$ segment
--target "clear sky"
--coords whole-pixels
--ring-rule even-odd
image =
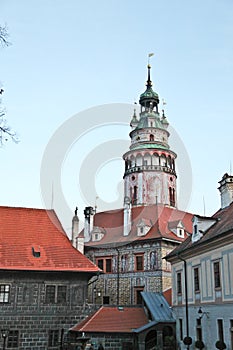
[[[18,145],[8,142],[1,150],[1,188],[0,205],[35,207],[53,206],[66,230],[70,231],[72,214],[77,204],[81,219],[84,205],[94,205],[96,192],[91,198],[83,192],[90,192],[93,183],[98,196],[97,202],[103,200],[109,202],[109,209],[117,204],[118,192],[122,180],[124,165],[120,160],[123,150],[127,150],[128,128],[126,124],[133,112],[133,104],[145,89],[147,56],[152,51],[155,55],[151,58],[153,87],[160,97],[166,100],[166,115],[171,126],[179,136],[189,159],[180,157],[179,171],[183,171],[184,193],[192,191],[189,203],[184,209],[201,214],[212,215],[220,206],[220,199],[217,188],[218,182],[225,172],[229,173],[231,168],[233,143],[232,131],[233,121],[233,0],[173,0],[125,1],[37,0],[0,0],[0,24],[7,24],[12,44],[6,48],[0,48],[0,81],[5,90],[2,103],[7,112],[8,123],[19,133],[21,141]],[[175,141],[174,148],[179,157],[180,148]],[[98,159],[94,169],[88,162]],[[113,117],[116,104],[119,108],[119,114]],[[59,164],[55,162],[61,154],[65,155]],[[92,126],[90,121],[93,112],[96,117]],[[58,181],[63,197],[58,193]],[[66,201],[64,211],[60,201]],[[48,176],[46,186],[42,183]],[[182,197],[182,183],[180,183],[180,192]],[[91,113],[84,114],[91,107]],[[105,150],[110,152],[105,158]]]

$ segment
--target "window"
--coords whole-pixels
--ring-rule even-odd
[[[177,275],[177,292],[178,294],[182,294],[182,289],[181,276],[181,272],[178,272]]]
[[[4,285],[0,285],[0,303],[7,303],[9,302],[10,286],[11,285],[6,285],[2,284]]]
[[[106,272],[110,273],[111,271],[112,273],[112,259],[108,258],[107,260],[106,258]]]
[[[133,195],[132,202],[133,204],[137,204],[137,190],[138,190],[137,186],[134,186],[133,189]]]
[[[175,206],[175,189],[170,187],[169,188],[169,196],[170,206]]]
[[[218,262],[214,262],[214,286],[215,288],[219,288],[221,287],[220,272],[220,263]]]
[[[19,335],[19,331],[17,330],[10,330],[8,334],[7,343],[7,348],[18,348]]]
[[[67,292],[66,294],[67,289],[66,286],[58,286],[57,289],[57,303],[61,303],[59,304],[66,302],[66,296]]]
[[[97,266],[101,269],[106,273],[112,273],[112,258],[108,257],[104,258],[98,258],[97,261]]]
[[[105,260],[101,259],[98,259],[97,262],[98,267],[102,270],[104,269],[104,266],[103,261]]]
[[[48,337],[48,346],[50,347],[54,347],[58,346],[59,342],[59,330],[49,330]]]
[[[218,331],[218,339],[223,342],[224,342],[224,338],[223,325],[223,321],[222,319],[218,319],[217,321]]]
[[[144,267],[144,263],[143,259],[144,261],[143,257],[144,259],[143,255],[136,255],[135,258],[135,270],[138,271],[143,271]]]
[[[181,319],[179,319],[179,328],[180,340],[183,340],[183,320]]]
[[[199,268],[194,268],[194,290],[195,292],[199,292],[200,288],[199,281]]]
[[[46,287],[46,291],[45,302],[48,303],[56,303],[60,304],[66,302],[67,288],[68,287],[59,285],[58,286],[54,285],[47,285]]]
[[[143,301],[141,293],[144,289],[143,287],[137,287],[139,288],[135,288],[135,301],[136,305],[142,305],[143,303]]]
[[[110,303],[110,297],[108,296],[103,296],[103,304],[105,305],[109,305]]]
[[[201,318],[197,318],[199,319],[196,319],[196,339],[202,341],[202,331],[201,322]]]
[[[230,323],[230,331],[231,345],[231,349],[233,349],[233,321],[231,318]]]
[[[50,285],[46,286],[46,303],[55,303],[55,286],[53,285]]]

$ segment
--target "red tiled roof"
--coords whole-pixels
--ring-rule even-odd
[[[91,262],[82,254],[74,248],[73,248],[54,211],[50,210],[26,208],[8,207],[0,207],[0,269],[11,270],[29,270],[52,271],[67,271],[95,273],[99,271],[98,267]]]
[[[71,329],[72,331],[87,332],[119,333],[127,333],[132,332],[133,329],[136,329],[148,323],[148,320],[144,308],[140,307],[114,307],[102,306],[100,309],[83,321],[75,326]]]
[[[172,305],[172,288],[169,288],[163,291],[163,295],[167,301],[169,305]]]
[[[104,228],[105,232],[104,237],[99,241],[85,243],[85,246],[99,246],[114,243],[125,243],[140,240],[160,238],[165,238],[182,242],[184,240],[171,231],[168,224],[170,222],[177,222],[182,221],[186,232],[191,233],[192,229],[192,222],[193,214],[188,213],[171,207],[160,205],[153,205],[149,206],[132,207],[132,228],[128,236],[123,236],[123,209],[113,210],[95,214],[94,219],[94,226]],[[145,236],[137,236],[137,224],[142,218],[146,223],[151,222],[152,226]]]

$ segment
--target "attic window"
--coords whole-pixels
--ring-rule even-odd
[[[36,248],[32,247],[32,254],[35,258],[39,258],[40,256],[40,252],[39,248],[35,249]]]
[[[178,228],[177,232],[178,234],[176,235],[182,238],[184,238],[184,229]]]

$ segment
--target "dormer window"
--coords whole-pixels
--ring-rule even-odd
[[[206,217],[195,215],[192,220],[193,224],[192,242],[194,243],[195,242],[201,239],[203,235],[216,221],[218,219]]]
[[[137,226],[137,235],[139,236],[143,236],[147,234],[150,229],[152,225],[151,224],[148,220],[141,219],[138,223]]]
[[[32,247],[32,255],[36,258],[40,258],[40,251],[39,247],[36,248]]]
[[[168,226],[172,233],[176,234],[176,236],[180,238],[184,238],[185,236],[185,228],[182,222],[182,221],[177,220],[179,221],[177,221],[169,222]]]
[[[105,230],[103,228],[97,227],[95,226],[93,229],[92,234],[91,232],[92,241],[100,241],[104,236]]]

